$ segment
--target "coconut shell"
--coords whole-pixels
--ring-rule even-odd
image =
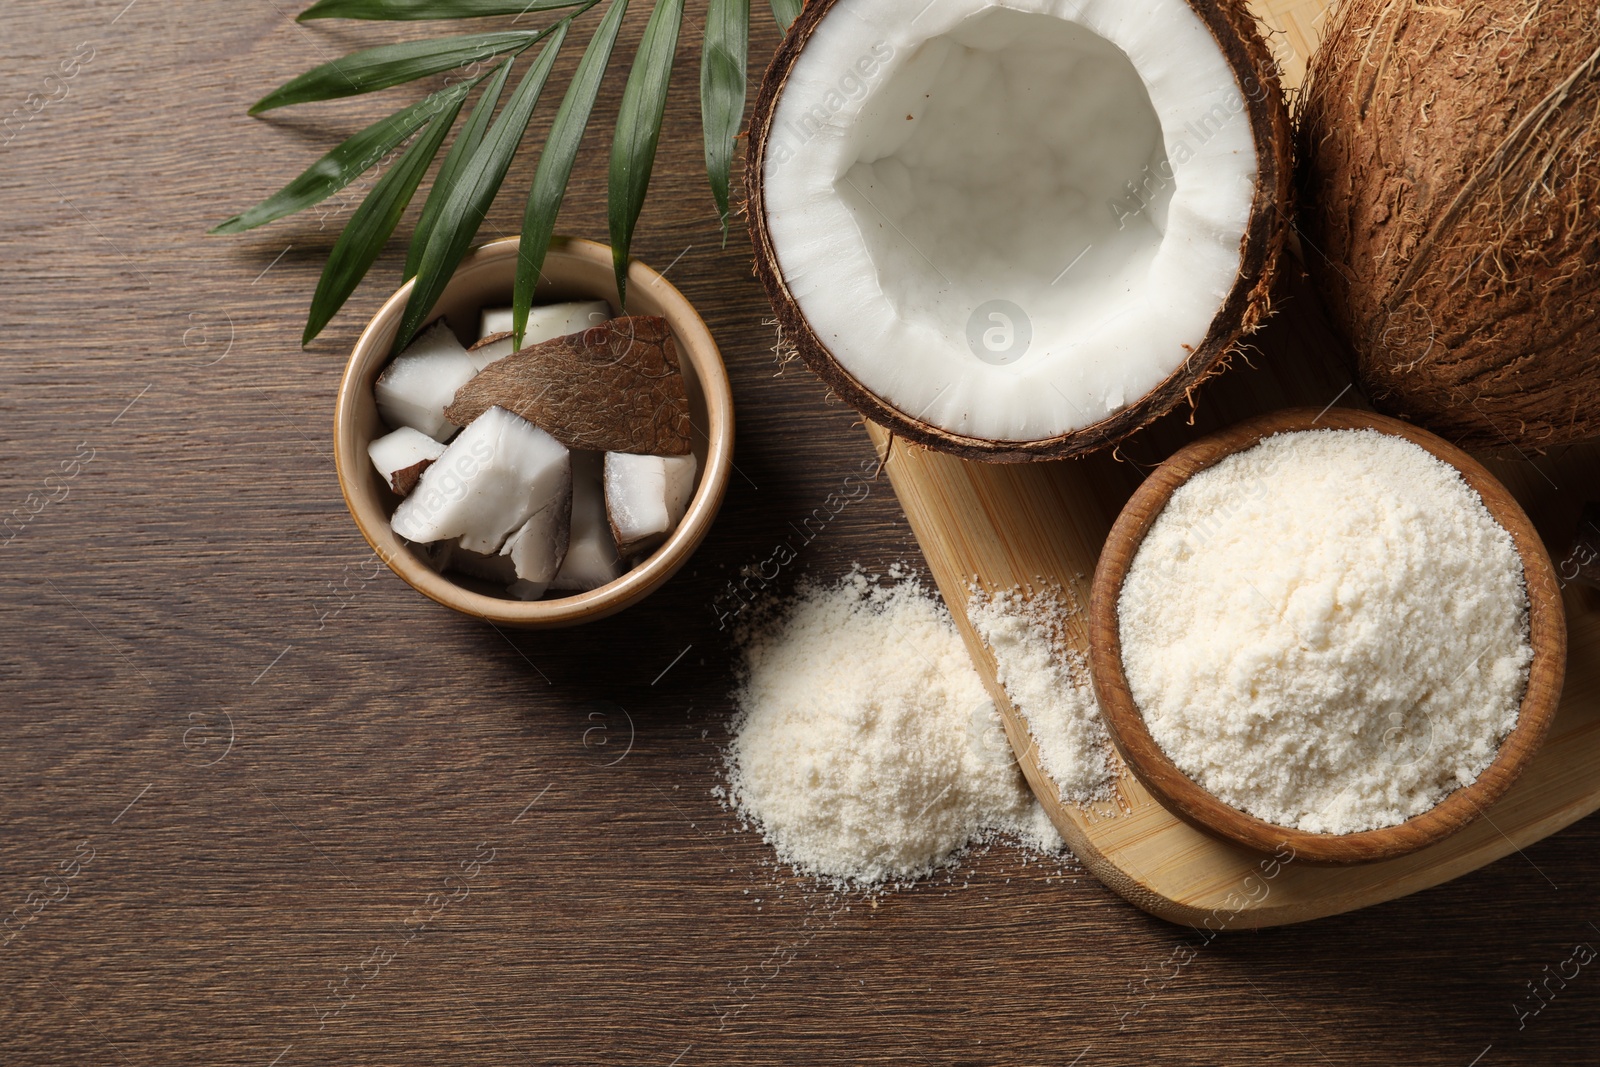
[[[1192,398],[1198,386],[1226,369],[1241,338],[1257,330],[1270,315],[1272,289],[1292,225],[1292,131],[1287,105],[1275,64],[1260,27],[1244,0],[1189,0],[1234,70],[1257,149],[1258,177],[1255,197],[1243,241],[1240,273],[1204,338],[1196,338],[1190,359],[1151,392],[1103,421],[1053,438],[1026,442],[990,440],[955,434],[904,413],[860,384],[838,361],[811,328],[784,279],[767,225],[763,186],[765,152],[774,115],[794,63],[837,0],[808,0],[768,67],[752,111],[745,172],[755,254],[755,272],[773,304],[782,345],[794,349],[835,394],[870,419],[910,442],[971,459],[992,462],[1023,462],[1080,455],[1112,446]]]
[[[1349,0],[1313,60],[1299,118],[1306,259],[1354,353],[1357,378],[1376,407],[1419,423],[1470,449],[1526,452],[1600,435],[1600,64],[1600,19],[1592,3],[1484,3],[1423,5],[1395,0]]]
[[[569,448],[655,455],[683,455],[691,452],[691,415],[684,379],[670,326],[659,316],[621,317],[570,335],[535,344],[491,364],[459,389],[444,415],[457,425],[465,426],[492,407],[499,406],[538,426]]]

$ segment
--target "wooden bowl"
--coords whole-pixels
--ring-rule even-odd
[[[1566,661],[1566,621],[1555,570],[1542,540],[1511,493],[1469,454],[1410,423],[1349,409],[1293,409],[1253,419],[1185,447],[1160,466],[1138,489],[1113,526],[1096,570],[1090,608],[1091,671],[1113,741],[1133,773],[1164,806],[1197,827],[1264,853],[1290,847],[1297,859],[1313,863],[1350,864],[1391,858],[1422,849],[1462,829],[1509,789],[1543,741],[1559,702]],[[1225,803],[1188,777],[1155,742],[1135,701],[1123,669],[1119,612],[1121,588],[1144,538],[1176,490],[1196,474],[1276,433],[1314,429],[1372,429],[1408,440],[1454,467],[1483,500],[1492,516],[1511,534],[1522,560],[1530,608],[1531,642],[1534,654],[1517,724],[1502,742],[1496,759],[1472,785],[1456,790],[1430,810],[1392,827],[1341,835],[1312,833],[1271,824]]]
[[[409,281],[385,303],[359,338],[342,379],[334,425],[336,467],[344,498],[365,539],[396,574],[421,593],[446,607],[498,624],[526,628],[562,628],[603,618],[642,600],[680,569],[708,533],[723,498],[731,470],[734,427],[730,381],[709,329],[682,294],[656,272],[634,260],[628,274],[629,313],[665,317],[676,341],[690,403],[693,450],[698,462],[696,490],[681,524],[655,552],[619,579],[590,592],[563,598],[526,602],[495,595],[490,586],[440,574],[390,528],[390,516],[400,500],[378,474],[367,456],[368,443],[385,432],[372,391],[376,379],[387,362],[412,287]],[[434,310],[472,343],[481,307],[511,305],[518,240],[510,238],[483,245],[467,255]],[[547,256],[536,294],[536,302],[603,298],[618,307],[610,247],[585,240],[556,238]]]

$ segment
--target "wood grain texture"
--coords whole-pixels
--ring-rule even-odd
[[[294,6],[268,0],[6,0],[0,7],[0,120],[13,114],[82,43],[95,55],[35,117],[0,131],[4,226],[0,226],[0,517],[22,509],[0,557],[0,922],[25,909],[0,940],[0,1061],[8,1066],[197,1063],[246,1067],[346,1064],[1017,1065],[1415,1064],[1445,1067],[1595,1063],[1600,979],[1591,969],[1538,1000],[1528,990],[1598,934],[1600,822],[1593,818],[1447,886],[1333,920],[1209,942],[1132,909],[1083,871],[1029,862],[1005,845],[969,859],[955,876],[869,904],[806,890],[713,798],[728,707],[730,580],[789,544],[800,557],[769,586],[917,557],[917,546],[885,481],[842,508],[826,501],[875,457],[854,418],[803,371],[776,378],[768,309],[739,226],[725,251],[702,169],[694,56],[703,8],[690,4],[661,153],[636,252],[682,288],[707,319],[732,372],[739,427],[729,498],[705,545],[676,578],[639,607],[583,630],[505,635],[428,603],[374,561],[341,500],[331,457],[332,409],[345,355],[402,270],[400,241],[310,352],[296,344],[317,275],[353,199],[238,239],[206,239],[204,229],[268,194],[345,135],[413,97],[403,90],[247,120],[248,104],[304,69],[372,41],[422,36],[438,27],[290,22]],[[1558,456],[1500,473],[1555,539],[1576,528],[1570,490],[1586,467]],[[605,134],[621,88],[611,80],[558,229],[604,240]],[[1277,357],[1215,384],[1248,393],[1294,360],[1294,319]],[[489,214],[483,240],[515,232],[522,206],[507,197]],[[1130,489],[1138,470],[1106,461],[1085,474]],[[752,55],[771,55],[777,35],[758,4]],[[645,7],[625,26],[617,70],[636,47]],[[1349,380],[1318,364],[1326,404]],[[528,188],[535,156],[514,164],[509,188]],[[1600,686],[1596,663],[1574,663],[1573,681]],[[1142,443],[1125,454],[1145,468],[1162,453]],[[1070,518],[1102,538],[1101,515]]]
[[[1303,863],[1344,864],[1393,859],[1432,846],[1478,819],[1511,787],[1543,745],[1560,700],[1567,659],[1566,620],[1558,579],[1546,548],[1513,495],[1470,455],[1419,427],[1370,412],[1334,407],[1278,410],[1235,425],[1185,447],[1160,466],[1132,496],[1110,531],[1096,566],[1090,608],[1088,657],[1108,730],[1125,765],[1161,806],[1200,829],[1266,855],[1283,851]],[[1123,586],[1144,541],[1175,492],[1197,474],[1275,434],[1312,430],[1374,430],[1407,440],[1454,468],[1511,538],[1522,561],[1533,657],[1516,725],[1502,741],[1496,759],[1468,786],[1460,788],[1429,810],[1395,826],[1344,835],[1317,834],[1274,825],[1222,802],[1187,776],[1154,740],[1136,703],[1124,671],[1119,605]],[[1600,776],[1582,792],[1594,794],[1600,806]],[[1354,902],[1351,896],[1334,893],[1340,907]],[[1162,890],[1181,904],[1182,896]]]

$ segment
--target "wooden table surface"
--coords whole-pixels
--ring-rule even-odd
[[[247,120],[244,109],[268,88],[342,51],[425,28],[292,22],[289,0],[7,0],[0,8],[0,176],[0,345],[0,514],[12,515],[3,552],[0,790],[0,1063],[77,1064],[586,1063],[668,1064],[1559,1064],[1600,1063],[1600,963],[1579,964],[1600,941],[1600,820],[1592,819],[1462,880],[1404,900],[1332,920],[1211,942],[1138,912],[1083,874],[996,846],[940,881],[873,901],[825,896],[793,880],[714,798],[729,711],[730,653],[714,605],[740,567],[759,565],[873,453],[860,427],[803,369],[778,378],[741,227],[723,251],[700,167],[695,13],[687,24],[656,180],[636,250],[699,305],[722,346],[736,384],[739,466],[717,529],[685,572],[644,606],[596,627],[553,634],[502,634],[428,604],[374,562],[341,503],[330,453],[331,408],[344,352],[396,278],[404,247],[393,246],[344,316],[307,352],[296,344],[310,291],[353,198],[237,240],[204,237],[207,226],[258,200],[409,90]],[[915,545],[886,484],[829,522],[774,585],[917,557]],[[590,137],[561,230],[604,239],[602,137]],[[505,197],[482,236],[513,233],[521,206]],[[760,3],[753,53],[768,55],[777,37]],[[517,160],[509,187],[526,188],[532,156]],[[75,78],[44,80],[77,54]]]

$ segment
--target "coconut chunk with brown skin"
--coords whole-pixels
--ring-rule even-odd
[[[501,406],[543,428],[571,449],[658,455],[682,455],[690,453],[690,417],[687,392],[671,330],[664,319],[652,315],[616,318],[598,327],[533,345],[490,365],[459,390],[446,415],[458,423],[470,422],[490,406]]]
[[[696,467],[695,456],[646,456],[618,453],[606,453],[604,475],[605,497],[609,523],[620,554],[630,558],[653,548],[670,536],[684,516],[693,490]]]
[[[477,373],[477,365],[444,321],[440,321],[421,335],[381,373],[374,387],[374,394],[380,416],[390,428],[411,427],[439,441],[447,441],[463,423],[453,423],[445,416],[445,409],[459,389]]]
[[[606,301],[575,301],[531,307],[524,337],[524,347],[584,330],[604,323],[612,317],[610,306]],[[487,338],[492,335],[511,332],[513,328],[513,308],[494,308],[483,310],[480,316],[480,338]]]
[[[510,558],[499,554],[485,554],[464,549],[453,539],[421,546],[431,566],[438,572],[476,579],[508,590],[517,581],[514,563]]]
[[[415,491],[399,505],[390,522],[396,533],[416,543],[458,538],[462,549],[485,554],[498,553],[508,538],[542,508],[549,506],[568,490],[571,480],[569,451],[546,432],[503,409],[491,408],[462,431],[439,458],[423,472]]]
[[[414,489],[423,471],[446,451],[446,446],[419,430],[409,427],[402,427],[369,443],[368,454],[379,474],[394,492],[403,497]]]
[[[607,516],[603,483],[603,455],[593,452],[575,451],[572,455],[572,504],[569,548],[562,565],[549,586],[550,590],[583,592],[598,588],[621,577],[623,569]]]

